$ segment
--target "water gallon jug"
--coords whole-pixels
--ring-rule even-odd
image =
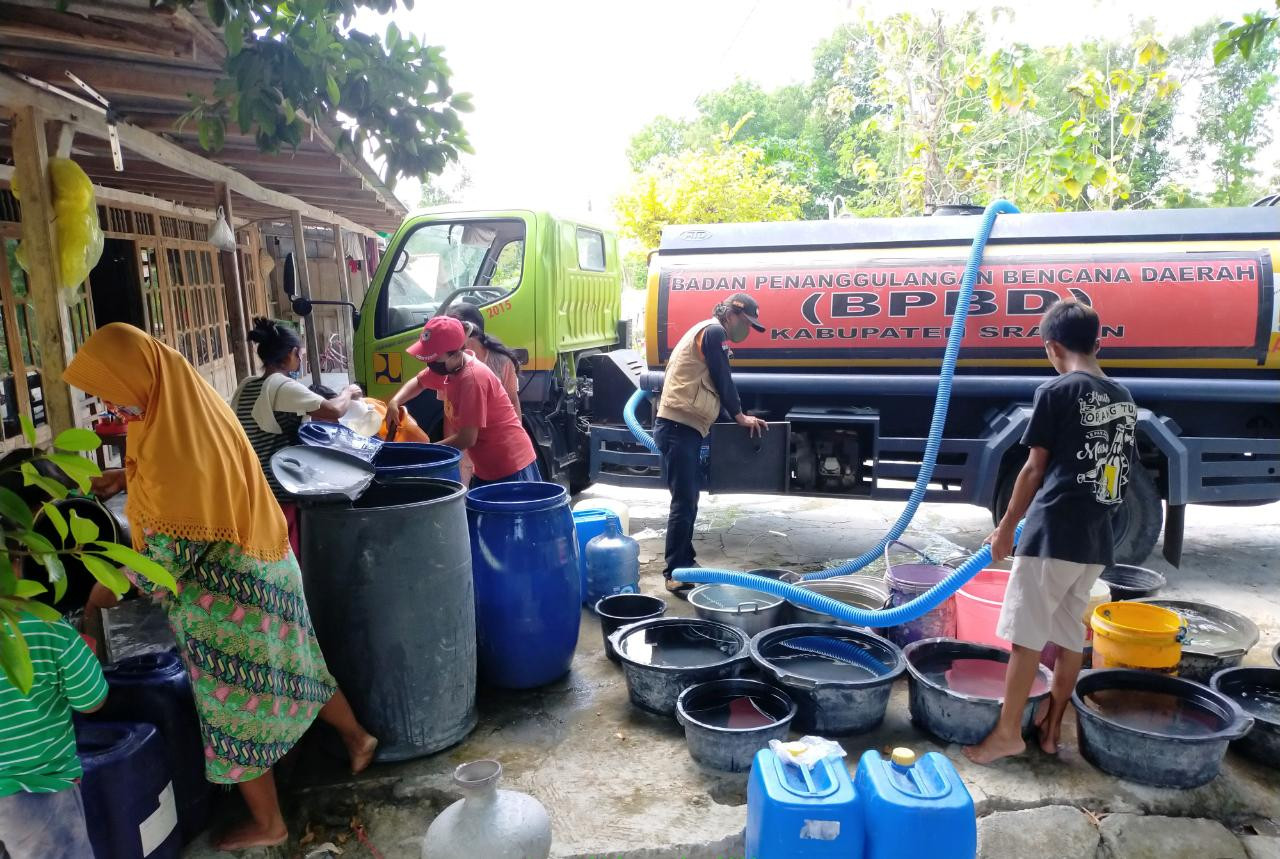
[[[574,511],[572,515],[578,552],[578,564],[580,579],[580,586],[583,596],[583,604],[594,605],[587,597],[588,588],[587,583],[586,546],[590,541],[604,533],[610,520],[620,524],[617,514],[610,510],[593,508],[588,510]]]
[[[172,771],[174,793],[183,843],[187,843],[204,829],[207,821],[212,786],[205,778],[203,744],[189,677],[175,651],[129,657],[105,668],[104,672],[110,692],[102,708],[89,717],[93,721],[128,722],[148,722],[156,726]]]
[[[95,859],[177,859],[181,851],[176,802],[163,742],[154,725],[142,723],[104,723],[86,722],[77,726],[77,752],[83,768],[81,787],[86,821]]]
[[[886,760],[876,750],[864,753],[857,768],[854,783],[864,816],[866,836],[864,859],[910,859],[927,856],[931,859],[973,859],[977,848],[976,819],[972,798],[949,760],[939,753],[931,752],[919,758],[909,749],[899,748]]]
[[[863,859],[864,823],[854,786],[842,758],[824,758],[809,770],[781,760],[772,750],[765,748],[756,753],[748,782],[748,805],[745,835],[746,856],[752,859]]]
[[[585,549],[587,573],[584,600],[586,604],[595,605],[601,598],[615,594],[638,592],[639,574],[639,545],[637,541],[622,533],[617,519],[611,517],[606,520],[606,531],[588,542]]]
[[[578,569],[578,554],[567,491],[557,484],[541,482],[509,482],[476,487],[466,494],[475,592],[480,677],[493,686],[510,689],[534,688],[552,682],[568,672],[577,642],[581,620],[581,585]]]
[[[454,771],[453,782],[464,793],[464,798],[445,809],[431,824],[423,841],[422,859],[455,859],[468,856],[486,859],[546,859],[551,849],[551,828],[549,814],[535,798],[518,792],[496,789],[502,770],[498,761],[482,760],[461,765]]]

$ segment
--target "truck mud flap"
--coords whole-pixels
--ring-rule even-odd
[[[638,443],[627,428],[592,424],[590,428],[590,476],[592,481],[609,485],[655,488],[665,488],[660,456],[650,452]]]

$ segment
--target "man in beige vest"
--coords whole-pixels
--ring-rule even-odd
[[[662,456],[664,474],[672,497],[666,534],[664,575],[668,591],[680,596],[693,586],[675,582],[670,578],[676,569],[696,566],[692,539],[702,483],[700,456],[703,441],[723,410],[755,437],[768,429],[765,421],[743,413],[729,365],[730,344],[744,341],[752,329],[763,333],[757,301],[739,292],[715,307],[714,317],[694,325],[676,344],[667,363],[654,434]]]

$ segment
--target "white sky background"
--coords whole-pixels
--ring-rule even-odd
[[[472,93],[476,110],[463,119],[476,153],[463,159],[472,182],[462,201],[469,207],[530,207],[583,216],[608,225],[613,224],[612,200],[632,176],[624,153],[630,137],[656,115],[691,116],[697,95],[724,87],[739,77],[753,79],[767,89],[809,79],[813,48],[842,22],[857,19],[864,5],[856,0],[647,0],[641,4],[608,0],[480,0],[452,3],[417,0],[413,11],[399,10],[394,17],[400,29],[444,48],[455,89]],[[994,45],[1007,40],[1042,45],[1129,31],[1129,20],[1155,17],[1166,36],[1182,33],[1214,16],[1233,18],[1263,4],[1254,0],[1232,0],[1222,5],[1172,0],[1008,0],[1016,19],[991,33]],[[879,12],[986,9],[991,6],[971,0],[892,0],[867,7]],[[420,192],[415,181],[396,190],[409,207],[416,206]],[[362,30],[377,24],[371,15],[360,22]]]

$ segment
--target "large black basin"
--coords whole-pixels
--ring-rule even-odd
[[[1203,685],[1181,678],[1152,672],[1123,669],[1107,669],[1083,673],[1071,698],[1077,713],[1079,747],[1085,758],[1107,773],[1137,783],[1170,788],[1194,788],[1212,781],[1217,775],[1229,743],[1246,735],[1255,721],[1231,699]]]
[[[1254,718],[1254,725],[1247,735],[1233,743],[1233,748],[1246,756],[1273,767],[1280,767],[1280,668],[1230,668],[1215,674],[1211,680],[1211,688],[1230,698]]]

